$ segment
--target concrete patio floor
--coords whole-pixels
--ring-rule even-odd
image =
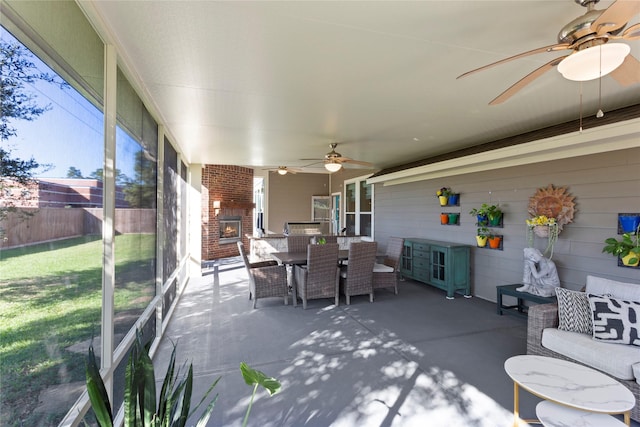
[[[386,290],[376,292],[374,303],[369,303],[368,296],[352,297],[351,305],[335,307],[328,299],[310,301],[308,308],[285,306],[280,298],[260,299],[256,310],[249,301],[247,276],[239,258],[228,258],[213,263],[202,278],[191,279],[177,307],[155,359],[156,372],[164,374],[173,342],[178,344],[178,363],[193,362],[195,403],[218,376],[223,377],[215,390],[219,397],[208,426],[241,426],[252,390],[243,380],[239,370],[242,361],[282,382],[282,392],[270,397],[262,388],[257,394],[249,420],[249,426],[408,426],[452,427],[459,426],[505,427],[513,425],[513,384],[502,368],[506,358],[526,352],[526,320],[510,316],[497,316],[495,304],[478,298],[446,300],[444,292],[414,281],[401,282],[398,296]],[[539,399],[523,391],[520,395],[520,411],[524,418],[535,418],[535,406]],[[196,424],[194,416],[187,425]]]

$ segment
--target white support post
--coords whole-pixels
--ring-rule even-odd
[[[156,203],[157,211],[156,219],[157,217],[156,229],[157,233],[156,248],[156,295],[163,296],[164,247],[165,238],[164,217],[163,197],[164,193],[164,149],[165,129],[163,125],[158,125],[158,132],[157,181],[157,199]],[[156,340],[158,343],[163,333],[163,326],[162,305],[165,297],[158,299],[158,304],[156,308]]]
[[[115,46],[106,44],[104,52],[104,145],[103,190],[103,219],[102,226],[103,248],[102,302],[101,349],[101,366],[103,371],[112,371],[114,343],[114,304],[115,282],[115,192],[116,118],[117,76],[117,54]],[[113,396],[113,386],[112,375],[107,375],[106,387],[111,401]]]

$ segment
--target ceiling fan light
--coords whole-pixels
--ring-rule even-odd
[[[324,164],[325,168],[330,172],[336,172],[341,169],[342,165],[340,163],[336,162],[328,162]]]
[[[277,173],[281,175],[286,175],[287,173],[287,169],[282,167],[277,170]]]
[[[570,55],[558,64],[558,71],[567,79],[575,81],[586,81],[596,79],[609,73],[616,69],[623,63],[626,56],[630,53],[630,49],[629,45],[622,43],[610,43],[592,47],[579,51]]]

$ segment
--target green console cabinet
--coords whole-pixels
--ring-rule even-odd
[[[405,238],[401,267],[401,272],[404,277],[413,279],[434,286],[447,292],[446,299],[453,299],[455,292],[461,291],[466,298],[471,297],[470,274],[470,246],[466,245],[418,238]]]

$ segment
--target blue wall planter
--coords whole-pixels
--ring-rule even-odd
[[[640,225],[640,213],[638,214],[618,214],[619,230],[619,234],[626,233],[635,233]]]

